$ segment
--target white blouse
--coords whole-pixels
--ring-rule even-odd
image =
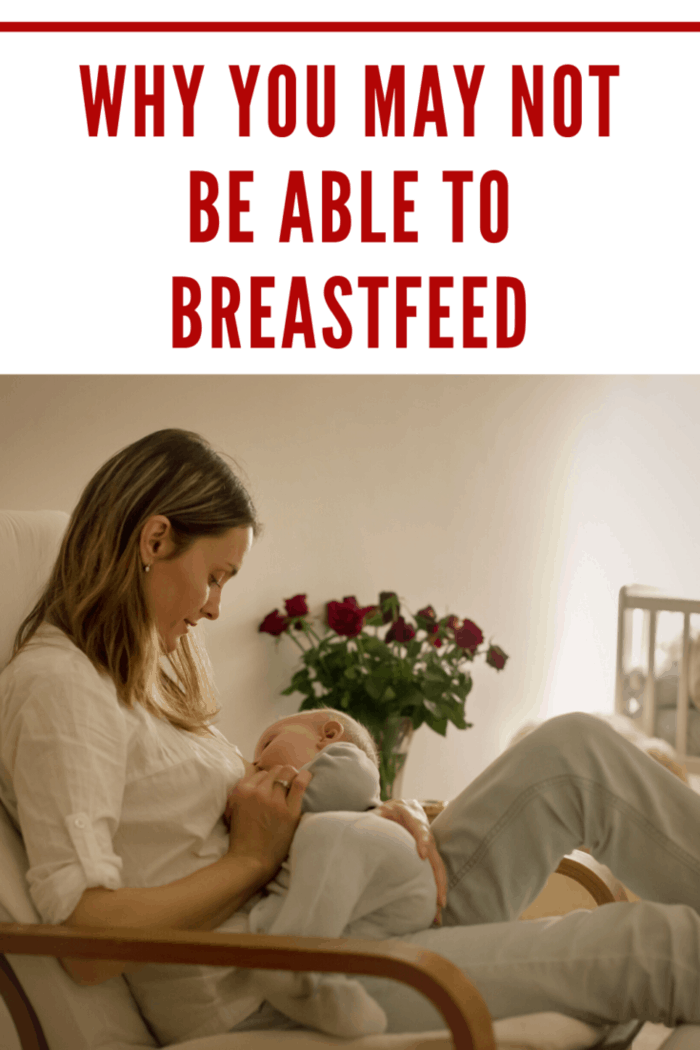
[[[73,912],[86,888],[152,887],[172,882],[220,859],[228,850],[229,836],[222,819],[228,793],[245,771],[241,754],[217,729],[213,738],[198,737],[150,714],[138,703],[130,710],[118,700],[112,679],[96,670],[85,655],[59,629],[42,624],[33,639],[0,675],[0,798],[22,833],[29,860],[29,891],[43,922],[61,923]],[[136,999],[160,1042],[169,1043],[228,1030],[260,1006],[261,997],[253,991],[248,971],[231,968],[149,964],[126,978]],[[262,895],[258,894],[217,929],[230,932],[248,932],[247,914]]]

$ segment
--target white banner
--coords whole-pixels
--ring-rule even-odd
[[[346,12],[328,4],[244,5],[100,4],[4,4],[0,37],[2,368],[3,372],[380,373],[695,372],[697,333],[697,71],[700,21],[673,28],[683,12],[670,4],[643,23],[639,4],[608,4],[602,23],[591,5],[562,5],[362,4],[351,9],[354,22],[337,22]]]

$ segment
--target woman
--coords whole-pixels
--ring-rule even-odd
[[[247,914],[285,856],[298,821],[307,777],[287,766],[256,772],[210,724],[215,710],[206,662],[189,629],[200,619],[218,616],[222,587],[241,568],[258,526],[250,498],[222,460],[197,436],[172,430],[150,435],[112,458],[90,482],[75,511],[45,594],[19,631],[14,659],[0,677],[0,792],[22,830],[30,861],[28,878],[33,899],[45,922],[245,931]],[[395,804],[382,812],[407,824],[430,853],[441,893],[443,861],[449,881],[443,928],[425,930],[406,938],[452,959],[479,988],[494,1018],[554,1009],[596,1025],[637,1018],[672,1024],[700,1021],[700,835],[700,797],[593,717],[575,713],[551,720],[505,753],[452,802],[432,825],[441,860],[410,814]],[[246,971],[178,966],[125,969],[121,963],[65,961],[65,968],[79,981],[92,984],[124,971],[147,1019],[163,1042],[234,1029],[295,1026],[256,998]],[[646,902],[524,923],[514,921],[538,893],[564,853],[583,844]],[[390,1031],[428,1030],[443,1023],[424,997],[392,981],[364,977],[363,983],[388,1016]],[[228,800],[231,829],[229,837],[222,819]]]
[[[30,862],[28,878],[32,897],[44,921],[80,925],[245,930],[247,914],[284,859],[300,817],[302,795],[311,775],[281,766],[258,772],[210,723],[217,710],[207,660],[191,630],[200,618],[216,619],[224,586],[240,569],[259,527],[250,497],[224,461],[198,436],[175,429],[152,434],[118,453],[92,478],[74,511],[47,589],[19,630],[12,661],[0,677],[0,793],[22,831]],[[261,1000],[242,971],[197,967],[125,967],[120,963],[67,959],[62,964],[78,983],[98,983],[124,971],[148,1019],[164,1043],[225,1030],[257,1010]],[[391,805],[382,811],[422,835],[423,827],[410,812]],[[288,793],[279,781],[293,780]]]

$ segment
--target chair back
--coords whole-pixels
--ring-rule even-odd
[[[34,511],[28,512],[0,511],[0,579],[2,583],[3,601],[0,613],[0,670],[10,658],[15,635],[20,624],[33,607],[46,583],[68,522],[68,514],[60,511]]]
[[[36,1012],[51,1050],[144,1050],[159,1046],[148,1031],[122,976],[95,987],[77,987],[54,958],[9,954],[7,959]],[[14,512],[0,510],[0,578],[2,582],[3,604],[0,614],[0,669],[9,661],[17,629],[38,598],[47,580],[68,521],[68,515],[59,511]],[[29,894],[26,879],[28,860],[21,837],[4,807],[0,804],[0,922],[37,923],[41,921]]]

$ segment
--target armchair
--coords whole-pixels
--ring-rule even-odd
[[[400,980],[427,995],[444,1018],[445,1028],[431,1032],[342,1040],[307,1031],[237,1033],[203,1037],[179,1044],[180,1050],[265,1050],[279,1046],[292,1050],[347,1046],[355,1050],[495,1050],[496,1044],[504,1050],[569,1050],[600,1045],[609,1050],[624,1050],[640,1026],[636,1022],[607,1031],[555,1014],[540,1014],[491,1022],[486,1005],[476,989],[454,965],[434,953],[406,943],[221,934],[196,931],[76,928],[42,924],[29,896],[25,876],[28,864],[19,832],[0,805],[0,954],[0,993],[13,1020],[21,1050],[146,1050],[157,1046],[121,975],[95,987],[76,987],[56,960],[63,956],[139,961],[228,965],[252,968],[329,971],[376,975]],[[0,620],[0,669],[8,661],[16,628],[33,603],[49,571],[68,517],[60,512],[5,512],[0,512],[0,578],[3,582],[4,606]],[[583,881],[594,905],[615,899],[602,880],[574,858],[566,858],[563,866]],[[0,1046],[10,1046],[14,1035],[4,1033],[0,1016]]]

